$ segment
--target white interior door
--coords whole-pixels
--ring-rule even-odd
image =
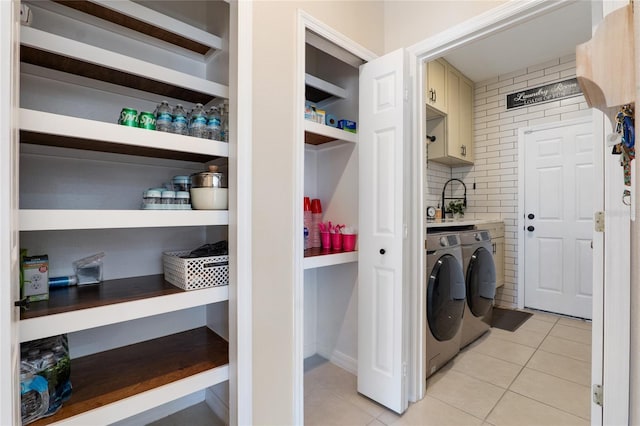
[[[409,102],[405,97],[407,78],[404,50],[399,50],[367,63],[360,68],[359,136],[359,177],[360,187],[359,222],[360,230],[358,280],[358,392],[399,413],[406,410],[408,402],[406,390],[407,320],[406,298],[408,293],[403,278],[403,230],[406,224],[403,192],[404,176],[405,139],[409,137],[407,107]]]
[[[524,246],[525,306],[542,310],[591,319],[592,315],[593,261],[591,242],[593,230],[593,130],[590,118],[587,122],[558,124],[552,127],[525,131],[525,165]]]

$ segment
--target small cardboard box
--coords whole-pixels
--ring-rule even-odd
[[[356,133],[357,131],[357,126],[356,122],[349,120],[339,120],[338,124],[338,128],[352,133]]]
[[[48,275],[49,274],[48,265],[48,255],[40,255],[38,256],[24,256],[22,259],[23,283],[21,290],[21,298],[27,298],[30,302],[50,299],[49,298]]]

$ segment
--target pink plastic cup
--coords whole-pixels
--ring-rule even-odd
[[[328,232],[320,232],[321,239],[321,243],[323,250],[327,250],[325,251],[331,250],[331,234]]]
[[[343,241],[342,239],[343,235],[342,234],[338,232],[338,233],[331,234],[332,243],[333,251],[340,251],[342,248]]]
[[[342,234],[343,240],[343,251],[347,252],[356,250],[355,249],[356,241],[356,234],[344,234],[343,236]]]

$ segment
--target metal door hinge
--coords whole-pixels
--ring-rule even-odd
[[[603,392],[602,385],[594,384],[593,387],[593,402],[599,406],[603,406]]]
[[[407,366],[406,362],[403,362],[402,365],[402,377],[407,377]]]
[[[403,224],[403,238],[405,238],[405,240],[408,236],[408,226],[405,224]]]
[[[604,232],[605,220],[605,213],[602,211],[596,211],[594,215],[594,227],[596,232]]]
[[[404,101],[408,101],[409,99],[409,91],[406,87],[404,90]]]

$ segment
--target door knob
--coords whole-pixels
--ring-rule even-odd
[[[380,249],[379,252],[382,256],[383,255],[386,253],[386,250],[384,249]]]
[[[527,227],[527,229],[529,232],[533,232],[535,230],[534,226],[531,226],[531,225]]]
[[[536,216],[532,213],[529,213],[527,217],[529,218],[527,219],[534,219],[535,217]]]

